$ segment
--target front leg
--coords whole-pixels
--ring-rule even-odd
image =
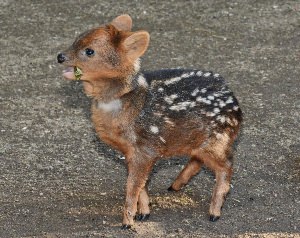
[[[122,229],[129,229],[134,223],[134,218],[137,212],[137,207],[138,199],[142,190],[142,196],[144,196],[146,182],[154,164],[154,161],[147,158],[136,157],[136,158],[129,160],[128,165],[128,174],[126,190],[126,199],[124,208],[123,219],[123,224]]]

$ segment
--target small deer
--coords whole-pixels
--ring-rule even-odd
[[[220,75],[209,71],[182,69],[166,69],[154,71],[140,71],[140,57],[145,53],[149,43],[149,33],[144,30],[132,32],[132,18],[128,15],[120,15],[110,23],[87,31],[80,35],[68,49],[57,56],[58,63],[64,64],[65,68],[62,75],[67,79],[78,79],[82,81],[86,94],[92,98],[92,120],[96,131],[101,140],[124,154],[128,172],[122,229],[130,229],[134,224],[134,219],[142,221],[147,220],[150,214],[149,201],[146,182],[154,165],[157,160],[177,156],[188,156],[190,159],[168,190],[179,191],[204,165],[214,172],[216,179],[209,210],[209,221],[217,221],[221,214],[221,210],[225,197],[229,190],[232,173],[232,148],[242,121],[242,113],[237,100]]]

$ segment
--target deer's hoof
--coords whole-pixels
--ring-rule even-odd
[[[220,217],[221,216],[210,215],[209,219],[212,223],[213,222],[217,221]]]
[[[141,221],[145,221],[149,219],[150,215],[151,214],[140,214],[136,215],[136,220]]]

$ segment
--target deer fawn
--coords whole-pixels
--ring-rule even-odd
[[[178,69],[168,69],[145,72],[140,71],[140,58],[145,52],[149,43],[149,34],[145,31],[132,32],[132,19],[127,15],[121,15],[110,23],[88,31],[80,35],[66,52],[58,54],[57,60],[66,67],[62,75],[67,79],[80,79],[88,96],[92,97],[92,119],[96,132],[102,140],[125,155],[128,173],[123,219],[123,228],[128,230],[134,223],[134,219],[141,220],[148,219],[150,212],[146,182],[155,162],[160,159],[175,156],[189,156],[190,160],[172,184],[168,190],[178,191],[205,165],[215,173],[216,181],[209,210],[210,220],[215,222],[220,216],[222,207],[225,197],[229,190],[232,171],[231,151],[242,121],[242,113],[237,100],[220,75],[209,71]]]

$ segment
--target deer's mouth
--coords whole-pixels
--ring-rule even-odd
[[[71,80],[80,80],[82,75],[83,74],[81,69],[79,67],[75,66],[71,66],[67,67],[67,68],[63,70],[63,74],[64,78]]]

